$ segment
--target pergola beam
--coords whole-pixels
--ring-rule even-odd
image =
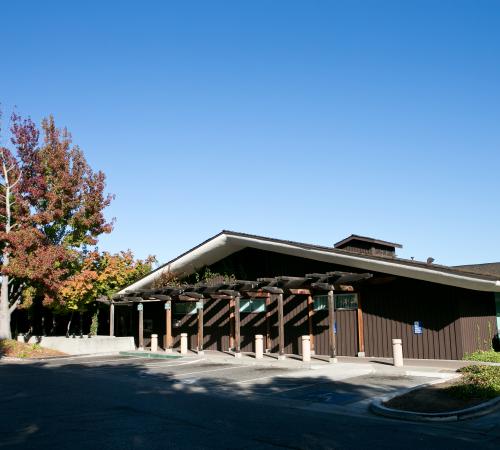
[[[165,301],[166,323],[165,350],[170,351],[172,344],[172,304],[177,301],[186,302],[202,302],[208,299],[229,301],[230,338],[230,347],[238,357],[241,353],[241,331],[240,298],[264,298],[266,302],[266,351],[271,349],[270,329],[271,303],[275,303],[277,307],[278,323],[278,358],[285,358],[284,293],[306,297],[303,301],[307,301],[308,330],[311,340],[311,348],[315,351],[314,332],[312,322],[314,311],[313,296],[315,292],[328,294],[328,328],[329,356],[333,361],[336,357],[335,314],[334,290],[345,291],[352,291],[356,283],[372,278],[373,274],[334,271],[323,273],[311,273],[304,276],[280,276],[269,278],[259,278],[255,281],[241,280],[233,280],[226,282],[186,284],[181,286],[156,289],[146,289],[130,292],[114,297],[111,301],[100,298],[100,302],[110,304],[110,334],[114,334],[114,326],[111,326],[111,317],[114,325],[114,305],[125,305]],[[203,335],[204,317],[203,307],[198,307],[198,351],[203,353]],[[139,346],[143,348],[143,311],[139,307]],[[362,324],[360,324],[358,340],[362,335]],[[358,323],[362,320],[360,312],[358,310]],[[364,350],[361,343],[360,351]]]

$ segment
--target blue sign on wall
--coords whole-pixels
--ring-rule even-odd
[[[335,320],[334,323],[334,334],[337,334],[337,324]]]
[[[414,330],[414,334],[422,334],[423,332],[422,322],[420,321],[415,321],[413,326]]]

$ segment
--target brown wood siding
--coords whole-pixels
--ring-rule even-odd
[[[392,357],[392,338],[400,338],[403,342],[403,355],[408,358],[453,359],[461,359],[463,354],[462,330],[463,324],[459,317],[459,302],[462,297],[469,303],[474,303],[473,292],[431,283],[420,282],[406,279],[399,279],[393,282],[377,286],[373,285],[363,290],[363,316],[365,331],[365,351],[367,356]],[[423,334],[415,334],[413,325],[416,320],[422,322]],[[483,313],[485,308],[479,307]]]
[[[254,345],[255,335],[260,334],[264,336],[266,335],[266,316],[265,312],[261,313],[240,313],[241,323],[240,327],[241,333],[241,352],[254,352],[255,350]],[[242,303],[244,300],[241,300]]]
[[[308,326],[307,296],[303,295],[289,295],[284,298],[283,306],[285,337],[284,335],[285,349],[285,353],[290,354],[301,354],[301,336],[305,335],[309,335]],[[270,318],[270,332],[272,345],[271,352],[277,352],[279,344],[278,333],[278,321],[277,302],[273,301],[270,306],[271,315]]]
[[[374,277],[361,286],[365,352],[367,356],[392,357],[392,338],[402,338],[404,356],[408,358],[461,359],[464,353],[474,351],[477,347],[477,343],[489,340],[488,322],[495,326],[494,295],[378,273],[374,273]],[[282,275],[302,276],[306,273],[335,270],[360,271],[349,267],[336,265],[252,249],[244,249],[210,267],[212,271],[231,274],[241,279],[252,279]],[[287,297],[285,293],[284,306],[285,332],[285,352],[300,354],[300,336],[308,334],[306,297]],[[337,313],[337,354],[353,356],[357,353],[356,311],[339,311]],[[213,325],[206,325],[204,330],[206,347],[225,351],[228,347],[229,325],[226,319],[230,314],[224,307],[214,313]],[[241,314],[242,351],[253,351],[255,333],[266,335],[265,314]],[[312,317],[315,339],[316,355],[328,355],[328,316],[326,311],[315,311]],[[190,336],[190,348],[196,348],[197,316],[181,317],[181,327],[172,329],[177,346],[180,332],[187,332]],[[273,352],[278,350],[276,301],[270,305],[270,333]],[[423,324],[423,335],[414,335],[413,324],[417,319]],[[136,310],[130,315],[136,335]],[[145,319],[148,313],[149,305],[145,304]],[[209,321],[207,303],[205,322]],[[160,308],[159,315],[163,318],[165,314]],[[478,340],[477,324],[480,330]],[[174,321],[180,317],[173,315]]]
[[[470,295],[461,297],[459,302],[460,314],[460,321],[462,332],[462,337],[463,353],[470,353],[479,350],[487,350],[491,348],[494,335],[498,332],[496,325],[496,312],[494,294],[490,293],[473,292],[469,291]]]
[[[339,310],[335,310],[337,356],[356,356],[358,351],[357,310]],[[315,355],[328,355],[329,350],[328,335],[328,311],[315,311],[313,317],[313,326],[315,337]]]
[[[227,351],[229,347],[229,302],[226,300],[206,300],[204,307],[204,350],[211,350]],[[189,349],[197,349],[197,344],[198,320],[196,315],[183,315],[172,314],[173,327],[172,332],[173,336],[174,348],[180,346],[180,333],[188,333],[188,345]],[[162,338],[159,342],[163,342]]]

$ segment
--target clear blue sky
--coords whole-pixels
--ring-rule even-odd
[[[114,251],[130,248],[140,257],[153,253],[165,262],[224,228],[286,239],[329,245],[353,232],[403,243],[399,256],[424,259],[432,255],[439,264],[457,264],[500,261],[500,25],[500,1],[228,1],[5,2],[0,9],[1,66],[0,71],[0,100],[6,113],[16,104],[19,112],[37,120],[52,112],[59,124],[67,126],[93,166],[107,173],[109,191],[117,195],[108,215],[118,218],[113,234],[102,239],[99,247]]]

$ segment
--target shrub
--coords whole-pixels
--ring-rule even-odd
[[[96,336],[98,331],[98,320],[99,310],[97,310],[92,317],[92,321],[90,327],[90,336]]]
[[[500,395],[500,366],[487,366],[471,365],[458,370],[462,375],[461,379],[457,384],[450,387],[449,392],[453,395],[460,398],[492,398]]]
[[[472,352],[474,353],[465,354],[463,359],[465,360],[476,361],[491,362],[495,362],[500,363],[500,352],[496,352],[493,350],[483,351],[479,350],[481,351]]]

